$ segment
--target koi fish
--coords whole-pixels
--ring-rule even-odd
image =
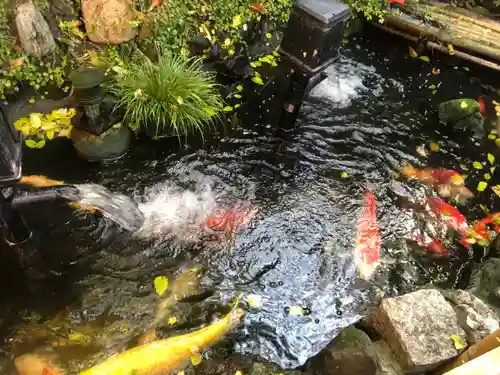
[[[15,359],[15,366],[17,371],[19,375],[63,375],[63,371],[51,364],[49,360],[39,355],[33,354],[25,354],[20,356]]]
[[[128,375],[132,374],[143,375],[159,375],[170,374],[187,364],[190,358],[194,356],[199,356],[201,352],[207,349],[221,340],[230,330],[236,326],[244,315],[244,311],[240,308],[236,307],[224,317],[218,321],[206,327],[190,333],[162,340],[158,340],[146,345],[142,345],[113,356],[104,362],[80,373],[80,375]]]
[[[149,9],[148,8],[148,12],[152,11],[154,8],[161,4],[161,0],[153,0]]]
[[[29,176],[23,176],[19,182],[21,184],[30,185],[34,187],[48,187],[62,185],[66,184],[62,181],[61,181],[50,179],[44,176],[38,175],[33,175]]]
[[[389,0],[386,2],[390,5],[391,4],[396,4],[405,5],[405,0]]]
[[[458,232],[464,236],[469,236],[470,228],[467,222],[465,217],[453,206],[445,202],[441,199],[436,197],[427,197],[426,202],[431,211],[438,216],[438,219],[442,221],[450,228]]]
[[[375,195],[369,190],[365,195],[362,212],[357,224],[357,238],[354,253],[354,262],[361,278],[367,280],[371,278],[380,261],[380,253],[381,239],[376,218],[376,204]]]
[[[436,238],[430,237],[426,232],[422,235],[415,235],[410,238],[411,240],[416,242],[419,246],[423,247],[429,251],[430,253],[446,257],[448,257],[449,253],[442,241]]]
[[[480,113],[484,115],[486,108],[485,102],[482,96],[478,96],[477,101],[479,103],[480,107]]]
[[[259,3],[254,3],[250,5],[250,8],[255,11],[261,14],[265,14],[266,12],[266,11],[264,7],[265,0],[264,0]]]
[[[258,211],[256,209],[252,209],[248,202],[238,202],[224,213],[210,216],[206,222],[207,227],[215,231],[222,231],[229,234],[238,232],[243,227],[247,225]]]

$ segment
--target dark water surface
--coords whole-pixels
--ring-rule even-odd
[[[273,124],[258,124],[228,131],[228,135],[199,147],[178,147],[175,140],[139,144],[121,160],[103,165],[89,166],[75,158],[69,146],[62,144],[41,150],[25,150],[24,175],[40,174],[72,183],[99,183],[113,191],[132,196],[150,210],[153,205],[165,214],[173,205],[167,196],[177,189],[195,189],[209,185],[206,202],[230,203],[237,199],[249,200],[260,211],[250,226],[237,235],[234,246],[223,243],[183,242],[158,230],[144,239],[138,239],[104,219],[74,216],[65,206],[39,206],[26,215],[42,237],[41,248],[46,263],[54,275],[36,296],[8,298],[12,305],[4,331],[7,337],[15,337],[15,328],[23,324],[15,318],[34,313],[48,315],[68,306],[70,325],[74,328],[105,313],[121,318],[131,337],[140,333],[154,311],[155,299],[152,283],[155,276],[166,275],[173,280],[181,268],[191,263],[207,269],[202,283],[207,295],[180,310],[185,317],[184,322],[165,331],[164,335],[173,335],[208,322],[238,294],[256,294],[262,297],[263,307],[249,310],[242,329],[235,334],[236,350],[264,357],[286,368],[299,366],[319,351],[344,327],[356,321],[382,295],[390,296],[413,290],[428,283],[459,287],[471,262],[482,257],[459,247],[451,249],[451,258],[431,259],[409,247],[404,239],[420,220],[412,210],[402,207],[394,191],[402,188],[391,181],[403,162],[459,169],[459,165],[486,158],[485,146],[495,152],[494,141],[474,142],[466,137],[453,135],[438,124],[435,108],[439,102],[460,97],[476,97],[481,91],[481,86],[470,78],[484,74],[475,67],[465,70],[463,63],[431,57],[431,63],[409,57],[406,43],[378,36],[374,38],[355,38],[346,45],[343,56],[329,79],[316,88],[303,108],[294,133],[277,136]],[[384,262],[371,285],[356,280],[351,258],[356,233],[355,226],[367,184],[374,189],[383,244],[382,251]],[[126,341],[121,337],[98,355],[90,356],[83,352],[72,353],[74,370],[84,363],[89,365],[124,348]],[[471,220],[481,215],[477,205],[481,202],[493,210],[498,204],[490,193],[485,193],[463,210]],[[441,149],[426,160],[416,153],[417,146],[437,142]],[[16,356],[29,349],[24,344],[13,349],[6,338],[5,351]],[[421,185],[403,183],[413,196],[425,193]],[[290,306],[302,306],[305,312],[303,316],[288,315]],[[474,192],[478,179],[471,167],[468,183]],[[431,74],[432,67],[441,70],[439,75]]]

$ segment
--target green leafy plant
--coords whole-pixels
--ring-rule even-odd
[[[382,24],[384,20],[384,11],[381,7],[387,3],[385,1],[381,2],[380,0],[341,0],[345,3],[350,6],[350,7],[354,12],[363,14],[367,20],[371,20],[376,19]]]
[[[223,101],[217,89],[214,78],[211,74],[202,70],[201,60],[195,59],[188,59],[180,55],[160,54],[157,63],[153,62],[143,54],[139,54],[126,68],[120,69],[111,83],[110,90],[119,100],[116,107],[124,111],[124,117],[126,122],[145,128],[152,126],[156,127],[156,135],[177,135],[193,133],[197,131],[203,134],[206,129],[211,126],[212,120],[223,107]]]
[[[8,20],[7,3],[8,0],[0,0],[0,68],[8,60],[12,50],[12,38],[10,33],[10,29]]]
[[[69,137],[72,129],[71,120],[76,113],[75,109],[71,108],[70,109],[62,108],[53,111],[49,114],[35,113],[30,114],[29,116],[18,119],[14,124],[15,128],[21,132],[22,132],[25,137],[25,144],[31,148],[42,148],[45,144],[47,139],[50,140],[56,137]]]

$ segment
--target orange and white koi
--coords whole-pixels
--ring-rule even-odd
[[[469,233],[471,228],[469,226],[465,217],[460,213],[458,209],[439,198],[435,197],[427,197],[426,201],[427,205],[430,209],[437,217],[440,221],[444,222],[448,227],[458,232],[463,236],[467,236]]]
[[[422,235],[415,235],[409,238],[420,246],[423,247],[431,253],[434,254],[445,257],[449,257],[449,253],[442,241],[436,238],[429,236],[426,232]]]
[[[357,223],[357,238],[354,253],[354,261],[360,277],[366,280],[370,279],[380,262],[380,255],[381,237],[379,232],[379,228],[376,217],[376,202],[375,195],[369,190],[365,195],[364,200],[364,204],[361,215]]]
[[[250,222],[257,212],[257,210],[252,208],[249,202],[238,202],[222,214],[216,214],[208,217],[206,224],[211,230],[223,232],[229,234],[238,232],[240,230]]]

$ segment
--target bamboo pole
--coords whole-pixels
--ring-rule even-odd
[[[455,50],[455,56],[482,66],[500,71],[500,65],[490,61],[474,56],[464,52]],[[374,26],[394,35],[400,36],[404,38],[413,42],[418,43],[420,38],[403,32],[377,23],[373,23]],[[447,48],[434,42],[427,42],[426,44],[428,48],[436,49],[446,54],[450,54]]]
[[[479,342],[470,347],[460,355],[451,363],[439,371],[440,374],[451,375],[467,374],[478,375],[482,373],[472,371],[472,368],[468,369],[469,372],[463,372],[467,370],[459,371],[450,371],[456,368],[459,369],[464,364],[476,359],[484,354],[495,350],[496,354],[495,357],[497,362],[496,373],[492,371],[488,375],[500,374],[500,350],[500,328]],[[495,367],[491,367],[490,371],[496,368]]]
[[[478,43],[472,43],[471,41],[464,38],[451,38],[445,31],[435,27],[425,25],[416,21],[391,14],[386,15],[386,24],[393,25],[405,31],[407,31],[413,34],[431,36],[447,44],[452,44],[456,46],[461,47],[467,50],[472,51],[490,58],[496,61],[500,61],[500,48],[495,48]]]

